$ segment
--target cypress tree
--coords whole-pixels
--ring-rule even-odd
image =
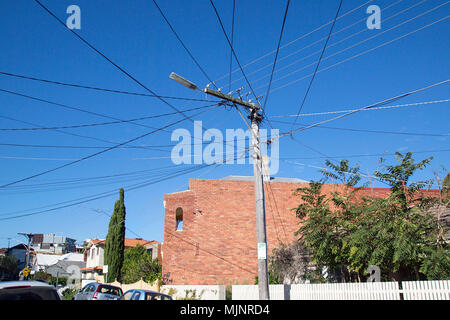
[[[119,200],[115,201],[114,210],[110,220],[105,245],[104,264],[108,266],[107,282],[112,282],[116,280],[121,280],[121,273],[124,257],[125,224],[126,211],[124,201],[124,190],[120,188],[120,195]]]

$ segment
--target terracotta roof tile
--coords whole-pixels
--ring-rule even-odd
[[[134,247],[135,247],[138,245],[144,246],[146,245],[158,243],[158,242],[154,240],[148,241],[150,240],[144,240],[140,238],[125,238],[124,245],[125,243],[125,248]],[[93,244],[105,244],[106,240],[102,240],[94,239],[90,241]]]

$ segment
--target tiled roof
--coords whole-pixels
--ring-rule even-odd
[[[126,248],[133,247],[137,247],[135,246],[139,245],[143,246],[156,243],[158,242],[154,240],[148,241],[150,240],[144,240],[140,238],[125,238],[125,239],[124,243]],[[106,240],[102,240],[94,239],[90,241],[92,242],[91,243],[95,245],[96,244],[103,244],[107,241]]]
[[[125,238],[125,247],[135,247],[138,245],[144,246],[150,244],[155,243],[157,242],[153,240],[151,241],[145,240],[138,238],[133,239]]]
[[[103,270],[103,267],[97,266],[93,267],[89,267],[79,269],[82,271],[88,271],[99,270]]]

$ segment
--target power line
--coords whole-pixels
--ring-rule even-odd
[[[278,73],[302,61],[321,53],[322,49],[318,49],[320,50],[315,51],[308,55],[302,57],[277,70],[275,73]],[[333,47],[364,32],[368,31],[367,27],[364,27],[363,29],[348,36],[334,43],[327,46],[328,49]],[[284,57],[278,60],[281,61],[301,52],[302,51],[328,38],[326,36]],[[420,2],[415,4],[388,17],[383,17],[383,23],[385,23],[396,16],[417,6],[427,0],[423,0]],[[276,81],[278,81],[307,68],[317,63],[315,60],[313,63],[306,65],[301,68],[294,71],[284,76],[277,79]],[[371,37],[364,41],[346,48],[332,55],[321,60],[323,61],[328,60],[328,59],[353,47],[371,39],[375,37]],[[347,29],[361,21],[366,19],[365,17],[357,22],[332,33],[331,36],[334,36],[339,33]],[[248,74],[251,75],[263,70],[272,65],[270,64],[262,67]],[[269,77],[269,73],[263,76],[252,81],[255,83]],[[403,0],[401,0],[381,10],[382,11],[394,5]],[[239,79],[234,81],[241,80]],[[255,89],[258,90],[259,88]]]
[[[321,43],[322,41],[327,39],[327,36],[319,39],[285,56],[278,59],[279,63],[280,62],[288,58],[301,52],[306,49],[311,47],[316,44]],[[332,33],[331,36],[334,36],[342,32],[363,21],[367,20],[367,16],[337,31]],[[321,49],[312,54],[301,58],[301,59],[297,60],[290,64],[276,71],[275,74],[283,70],[292,65],[304,60],[309,57],[321,52]],[[272,66],[274,64],[269,63],[247,74],[249,76],[250,76]],[[394,3],[382,8],[381,11],[382,12],[395,5],[403,1],[404,0],[399,0]],[[269,76],[267,75],[252,81],[255,83]],[[234,83],[244,78],[241,77],[231,82]],[[383,18],[383,22],[384,22],[392,17],[387,18]],[[337,44],[335,43],[327,47],[329,48]],[[339,19],[345,15],[343,15],[337,18]],[[337,43],[344,41],[341,40]],[[423,2],[427,0],[423,0],[421,1]],[[411,7],[406,10],[411,8]]]
[[[69,185],[75,183],[83,182],[88,181],[103,181],[118,177],[142,175],[148,173],[152,173],[158,170],[161,170],[157,173],[162,172],[164,173],[167,172],[160,169],[166,169],[175,167],[171,164],[170,166],[166,166],[152,169],[140,170],[123,173],[117,174],[98,176],[83,178],[61,179],[57,179],[51,180],[41,183],[28,184],[24,184],[19,186],[12,186],[7,189],[14,190],[25,188],[35,188],[33,187],[39,188],[47,186],[64,185]]]
[[[89,202],[111,196],[117,193],[116,189],[111,191],[105,192],[99,194],[78,199],[78,200],[66,201],[62,203],[65,203],[76,201],[78,201],[74,203],[68,204],[45,210],[37,211],[30,213],[12,216],[10,217],[0,218],[0,221],[9,220],[24,217],[32,216],[47,213],[66,208]],[[188,173],[192,171],[199,170],[203,168],[192,168],[188,172],[187,170],[183,173],[178,174],[170,176],[165,176],[164,178],[155,180],[150,180],[147,182],[139,184],[136,184],[129,186],[128,190],[133,190],[153,184],[173,178],[179,175]]]
[[[231,43],[233,46],[234,40],[234,33],[235,15],[235,0],[233,0],[232,18],[231,35]],[[231,92],[231,87],[232,69],[233,55],[230,47],[230,55],[229,74],[229,85],[228,92]]]
[[[133,92],[110,89],[90,86],[78,84],[63,82],[53,80],[38,78],[31,76],[22,75],[6,72],[0,71],[1,76],[2,75],[41,82],[51,84],[72,87],[92,90],[101,91],[113,93],[138,96],[158,98],[159,97],[166,99],[181,100],[201,102],[211,102],[211,100],[191,98],[180,97],[168,96],[161,96],[163,95],[158,96],[153,94],[149,94]]]
[[[217,88],[215,84],[208,75],[195,58],[190,51],[186,46],[173,27],[155,0],[153,0],[153,2],[162,16],[165,21],[177,39],[181,44],[190,57],[208,80],[211,84],[212,84]]]
[[[186,116],[183,112],[179,110],[174,106],[158,95],[152,90],[146,86],[125,70],[105,55],[77,33],[71,29],[67,28],[65,23],[46,7],[38,0],[34,0],[38,5],[42,7],[45,11],[58,21],[64,28],[69,30],[73,34],[90,48],[106,60],[133,81],[156,97],[165,104],[182,115],[186,119],[194,122],[190,117]]]
[[[379,179],[378,177],[367,175],[360,173],[353,173],[345,172],[344,170],[343,174],[347,175],[348,174],[353,174],[358,176],[359,177],[367,178],[370,179],[374,179],[382,183],[387,184],[387,183]],[[295,162],[285,160],[286,163],[288,163],[303,166],[319,169],[323,170],[321,171],[325,171],[329,170],[327,168],[311,165]]]
[[[82,149],[105,149],[110,147],[108,146],[70,146],[48,145],[41,145],[19,144],[14,144],[2,143],[0,145],[7,146],[25,147],[42,148],[62,148],[73,149],[77,148]],[[54,129],[54,131],[60,133],[77,137],[89,139],[102,142],[105,142],[114,145],[119,143],[116,142],[95,137],[73,133],[58,129]],[[148,146],[142,145],[143,146],[135,145],[128,144],[117,148],[121,148],[144,149],[155,151],[155,150],[165,152],[168,150],[159,149],[159,147]],[[0,118],[6,119],[17,122],[30,125],[36,127],[41,127],[45,128],[45,126],[32,122],[25,121],[10,117],[4,116],[0,116]],[[204,113],[212,111],[212,109],[208,109]],[[200,139],[202,138],[194,137],[194,139]],[[165,145],[165,147],[169,146],[173,145]],[[163,131],[167,130],[160,130]]]
[[[283,137],[288,135],[292,135],[292,133],[303,131],[323,124],[329,122],[333,121],[361,111],[382,105],[395,101],[416,93],[427,90],[436,86],[442,85],[450,81],[450,79],[446,79],[448,80],[441,81],[428,86],[405,93],[392,98],[387,99],[355,110],[351,111],[339,116],[319,122],[290,131],[280,135],[275,138],[279,139]]]
[[[97,141],[104,142],[111,144],[117,144],[117,142],[115,142],[95,137],[84,135],[82,135],[70,132],[64,131],[59,129],[55,129],[54,131],[60,133],[76,137],[89,139]],[[10,117],[4,116],[0,116],[0,118],[6,119],[33,126],[41,126],[37,123],[25,121]],[[150,147],[142,146],[126,145],[128,146],[122,146],[124,147],[141,149],[158,150],[160,149],[158,149]],[[45,147],[42,145],[29,145],[21,144],[23,145],[17,144],[2,144],[0,145],[17,146],[22,146],[27,147],[25,146],[38,147]],[[48,146],[54,148],[59,148],[59,146]],[[72,149],[72,146],[68,146],[71,147]],[[86,148],[88,147],[83,147]],[[108,147],[103,147],[106,148]]]
[[[291,45],[300,40],[320,30],[333,22],[333,20],[330,21],[311,31],[307,33],[302,35],[299,37],[280,47],[280,50]],[[339,17],[338,18],[337,20],[341,19],[346,16],[356,11],[365,6],[374,0],[370,0],[352,9]],[[244,68],[247,67],[264,58],[271,55],[277,51],[273,50],[251,61],[243,66]],[[229,75],[227,74],[217,79],[216,82],[227,77]],[[239,68],[233,71],[233,74],[234,73],[240,70]],[[366,19],[365,17],[364,20]]]
[[[388,32],[390,32],[425,15],[430,13],[445,5],[446,3],[437,6],[410,19],[404,21],[390,28],[376,34],[361,41],[351,45],[328,56],[322,59],[323,62],[333,57],[351,49],[364,43],[368,41],[376,38]],[[315,64],[317,61],[295,70],[275,80],[275,81],[279,81],[299,72]],[[365,28],[360,31],[352,34],[341,40],[329,46],[329,48],[337,45],[361,33],[369,31]],[[287,68],[303,60],[313,56],[320,51],[316,51],[311,54],[293,62],[277,71],[278,72]],[[418,5],[419,4],[414,4],[414,5],[395,14],[389,17],[383,19],[383,21],[387,21],[396,16]],[[254,81],[257,82],[267,77],[267,75]],[[257,90],[262,87],[260,87],[255,90]]]
[[[396,38],[385,42],[379,45],[367,50],[349,57],[329,66],[317,71],[317,73],[323,72],[333,68],[344,63],[352,60],[358,57],[368,53],[397,41],[429,27],[435,24],[443,21],[449,18],[450,16],[445,17],[437,20],[431,23],[419,28],[405,34]],[[305,76],[287,83],[272,90],[272,92],[277,91],[307,78],[313,75],[312,73]],[[265,87],[264,86],[256,89],[261,89]],[[274,80],[277,81],[281,79],[281,78]],[[328,57],[324,58],[327,59]]]
[[[396,154],[394,153],[378,153],[374,154],[361,154],[349,155],[333,156],[311,157],[287,157],[279,158],[279,160],[310,160],[331,158],[338,159],[354,158],[367,157],[376,157],[389,156],[393,156]],[[410,152],[414,154],[425,153],[433,153],[450,152],[450,149],[439,149],[437,150],[413,151]]]
[[[67,105],[40,98],[35,97],[12,91],[3,89],[0,89],[0,92],[16,95],[25,98],[37,101],[46,103],[60,107],[76,111],[93,115],[104,118],[115,120],[122,123],[128,123],[136,126],[153,129],[157,128],[143,124],[134,122],[131,120],[124,120],[104,114],[77,107]],[[109,142],[107,141],[96,138],[88,137],[93,139],[105,142]],[[67,134],[83,137],[83,136],[65,132]],[[166,132],[170,132],[164,129],[158,128],[161,131]],[[222,101],[215,104],[218,105],[222,105]],[[34,125],[34,126],[45,127],[45,126]],[[202,138],[194,137],[194,139],[200,139]],[[9,117],[1,116],[0,117],[7,118]],[[54,131],[62,132],[56,129]],[[213,108],[214,104],[210,106]],[[20,121],[15,119],[14,119],[16,121]],[[175,114],[179,112],[175,112]]]
[[[238,59],[232,44],[231,43],[226,32],[219,14],[212,0],[210,0],[210,2],[212,6],[217,18],[223,33],[230,47],[232,53],[247,83],[252,93],[256,100],[260,105],[259,100],[246,76],[244,71]]]
[[[145,120],[167,116],[177,114],[177,112],[168,113],[156,115],[142,117],[125,120],[112,121],[108,122],[96,123],[81,124],[75,125],[57,126],[49,127],[43,127],[21,128],[0,128],[0,131],[28,131],[45,130],[68,129],[73,129],[80,128],[101,126],[131,122]],[[209,105],[183,110],[183,112],[186,112],[218,106],[218,104],[211,104]]]
[[[338,17],[342,4],[343,0],[340,0],[339,6],[334,19],[327,38],[318,61],[312,77],[309,84],[306,92],[302,101],[299,109],[297,113],[299,115],[301,112],[311,87],[317,73],[318,68],[322,59],[323,55],[325,51],[329,40],[336,21]],[[291,129],[294,127],[297,121],[298,117],[296,117],[293,124],[292,123]]]
[[[17,183],[32,179],[39,176],[56,171],[63,168],[70,166],[77,163],[91,158],[109,151],[115,149],[119,147],[138,140],[169,127],[179,123],[187,119],[185,118],[166,125],[158,129],[153,130],[144,134],[113,146],[94,153],[84,157],[54,168],[26,177],[0,186],[0,188],[4,188],[8,186],[13,185]],[[202,111],[196,115],[203,113]]]
[[[196,244],[189,241],[188,241],[182,237],[179,236],[174,233],[173,233],[166,230],[164,231],[169,234],[183,242],[188,243],[188,244],[193,246],[211,255],[236,267],[249,273],[254,274],[255,272],[249,270],[237,264],[214,253],[209,251],[209,250],[202,249]]]
[[[10,94],[19,96],[25,98],[41,102],[68,109],[73,110],[84,113],[100,117],[115,120],[121,122],[127,122],[123,120],[115,117],[110,116],[100,113],[77,107],[71,106],[65,104],[59,103],[44,99],[28,95],[13,91],[2,89],[0,89],[0,92],[2,92]],[[130,122],[131,124],[149,128],[154,129],[156,128],[152,127],[138,123]]]
[[[89,196],[62,202],[54,204],[32,209],[24,210],[13,212],[0,214],[0,216],[10,215],[16,213],[36,210],[51,207],[55,207],[50,209],[37,211],[25,214],[22,214],[4,218],[0,218],[0,221],[30,216],[47,213],[81,204],[89,202],[110,196],[116,194],[117,190],[112,190]],[[135,184],[124,187],[125,190],[130,191],[142,188],[159,182],[166,181],[173,178],[186,174],[197,171],[210,166],[212,166],[215,164],[205,164],[201,165],[197,165],[193,168],[189,168],[180,170],[171,175],[165,175],[163,178],[155,180],[148,180],[147,182]],[[248,158],[248,155],[244,154],[242,157]],[[221,163],[219,165],[226,163],[227,159]],[[247,148],[246,151],[250,150],[250,148]]]
[[[11,156],[0,156],[0,159],[8,159],[25,160],[29,160],[52,161],[70,161],[81,160],[84,158],[62,158],[40,157],[31,157]],[[170,156],[148,157],[143,157],[121,158],[110,158],[88,159],[84,159],[84,161],[90,160],[95,161],[117,160],[122,161],[126,161],[149,160],[153,160],[170,159],[174,156]],[[224,155],[228,154],[225,152],[220,153],[215,153],[215,156]],[[192,155],[193,158],[198,157],[203,157],[203,154],[196,155]],[[165,150],[161,150],[169,152],[171,151]]]
[[[290,0],[288,0],[286,6],[284,15],[279,39],[275,56],[269,82],[268,88],[266,94],[264,103],[263,108],[263,110],[266,110],[266,106],[268,99],[270,91],[272,80],[273,74],[275,69],[279,51],[283,33],[287,16],[288,11],[290,3]],[[230,80],[231,78],[231,73],[230,75]]]
[[[111,190],[109,191],[108,191],[92,195],[61,202],[34,208],[23,210],[4,213],[0,214],[0,216],[13,215],[18,213],[22,213],[32,211],[43,209],[56,206],[60,206],[74,202],[80,201],[94,197],[101,196],[112,192],[116,192],[115,190]],[[176,173],[188,171],[191,168],[183,168],[185,169],[180,169],[174,172]],[[135,184],[127,186],[123,189],[130,187],[132,187],[139,184]],[[155,176],[159,177],[162,173],[157,173]],[[170,175],[166,174],[165,176],[167,177]],[[160,169],[162,168],[156,168],[158,169],[153,169],[155,170]],[[16,186],[12,188],[16,188],[19,186]],[[21,187],[25,186],[26,185],[22,185]],[[149,181],[153,181],[151,180],[146,180]],[[171,167],[175,167],[177,166],[173,166]]]
[[[375,107],[370,109],[362,110],[363,111],[370,111],[377,110],[390,109],[404,107],[419,106],[438,103],[442,103],[449,102],[450,100],[450,99],[443,99],[441,100],[436,100],[432,101],[420,102],[406,104],[402,104],[389,106]],[[332,111],[313,113],[305,114],[306,113],[301,114],[300,117],[317,116],[321,115],[336,114],[341,113],[345,113],[355,110],[353,109],[348,109],[344,110]],[[274,116],[270,116],[267,118],[278,118],[295,117],[298,115],[278,115]]]
[[[446,133],[446,134],[423,133],[410,132],[388,131],[379,130],[361,129],[347,128],[337,127],[323,126],[319,125],[315,127],[317,128],[328,129],[345,131],[362,132],[369,133],[390,134],[400,135],[421,136],[442,137],[446,137],[450,136],[450,134]],[[289,122],[272,120],[273,122],[280,123],[289,124]]]

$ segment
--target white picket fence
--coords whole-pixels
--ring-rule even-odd
[[[450,281],[448,280],[446,281],[412,281],[402,282],[403,294],[404,300],[450,300]]]
[[[403,289],[400,289],[398,282],[347,283],[313,284],[273,285],[269,286],[270,300],[398,300],[402,299],[402,294],[404,300],[450,300],[450,281],[445,280],[443,281],[409,281],[401,283]],[[232,300],[258,300],[258,285],[232,285]]]

